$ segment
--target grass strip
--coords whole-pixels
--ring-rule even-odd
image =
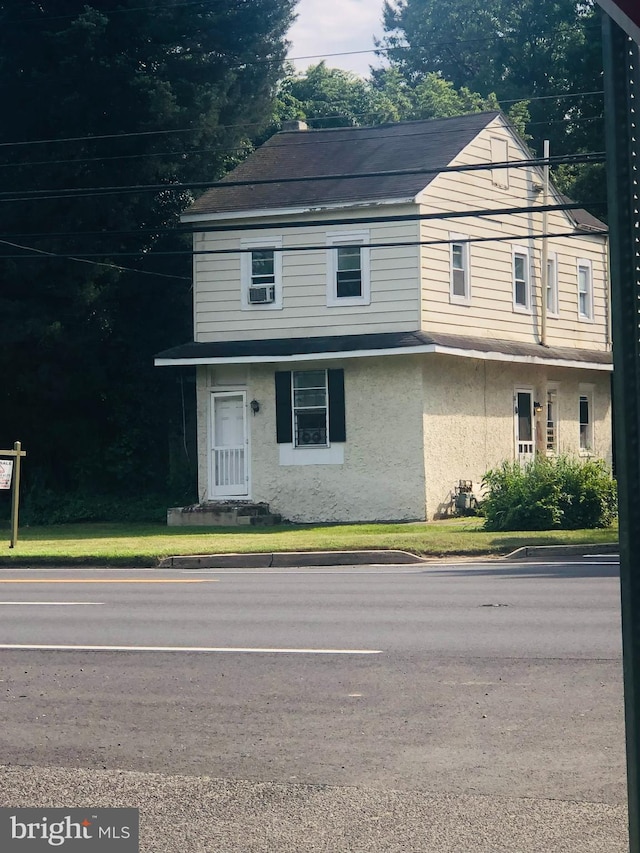
[[[181,555],[297,551],[366,550],[401,550],[424,556],[500,555],[528,545],[614,544],[618,537],[617,527],[592,530],[558,531],[534,531],[499,533],[482,531],[482,520],[465,518],[440,522],[412,523],[285,525],[272,527],[224,528],[217,527],[170,528],[162,524],[76,524],[21,528],[16,548],[9,549],[9,532],[7,527],[0,528],[0,565],[51,565],[74,564],[154,566],[164,557]]]

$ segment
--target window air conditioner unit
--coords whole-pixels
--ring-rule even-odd
[[[304,429],[299,431],[298,436],[298,446],[304,446],[325,445],[326,441],[324,433],[324,430],[316,429]]]
[[[272,285],[254,286],[249,286],[249,304],[267,304],[275,302],[275,285],[271,284]]]

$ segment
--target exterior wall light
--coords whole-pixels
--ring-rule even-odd
[[[257,400],[253,399],[250,403],[250,407],[253,414],[256,415],[260,410],[260,404]]]
[[[534,402],[534,412],[537,414],[541,413],[543,408],[541,403],[539,402]]]

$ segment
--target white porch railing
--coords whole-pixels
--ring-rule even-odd
[[[243,445],[238,447],[227,447],[215,450],[215,486],[222,489],[229,488],[241,488],[240,491],[244,491],[246,483],[245,454],[245,449]]]

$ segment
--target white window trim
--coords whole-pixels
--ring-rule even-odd
[[[360,250],[361,264],[361,279],[362,295],[355,297],[337,297],[337,250],[327,249],[327,307],[362,306],[369,305],[371,301],[370,288],[370,250],[367,245],[362,245]],[[359,231],[356,232],[329,234],[326,240],[328,246],[367,244],[370,240],[370,231]]]
[[[281,310],[283,306],[282,281],[282,250],[282,237],[277,237],[257,239],[245,239],[240,241],[240,248],[244,250],[274,249],[274,273],[275,297],[274,302],[265,304],[249,303],[249,289],[251,285],[251,251],[243,251],[240,256],[241,266],[241,310],[255,312],[269,310]]]
[[[291,410],[293,441],[292,445],[296,452],[309,449],[320,450],[329,448],[331,445],[329,433],[329,399],[328,372],[326,368],[319,368],[324,374],[325,406],[325,433],[326,439],[324,444],[298,444],[296,440],[296,409],[305,407],[296,407],[295,402],[295,373],[302,373],[315,372],[315,368],[309,368],[309,370],[296,370],[291,372]]]
[[[471,300],[470,252],[469,236],[457,233],[449,233],[450,245],[449,257],[450,267],[450,303],[470,305]],[[454,278],[453,255],[453,248],[454,244],[462,245],[462,257],[464,277],[465,293],[462,297],[454,293]]]
[[[514,420],[513,424],[514,434],[514,457],[516,461],[534,461],[536,454],[536,416],[534,407],[535,395],[534,390],[532,386],[519,386],[514,388],[513,399],[513,406]],[[530,395],[530,405],[531,441],[527,441],[521,438],[519,434],[519,413],[517,410],[518,395],[521,393]],[[531,453],[520,454],[519,444],[531,444]]]
[[[490,136],[490,152],[491,162],[509,162],[509,140],[498,136]],[[491,179],[493,186],[504,190],[509,189],[509,174],[510,170],[506,168],[501,169],[491,170]],[[498,146],[505,149],[505,157],[500,156],[501,152],[497,151]]]
[[[531,261],[529,249],[525,247],[512,245],[511,278],[513,309],[514,312],[532,314],[531,303],[532,278],[531,271]],[[515,259],[517,255],[523,255],[525,258],[526,305],[522,305],[516,301]]]
[[[279,466],[334,465],[344,465],[344,443],[333,442],[330,446],[308,447],[296,447],[293,443],[279,444]]]
[[[593,286],[593,268],[591,260],[584,258],[577,258],[576,264],[577,288],[577,305],[578,319],[583,322],[594,322]],[[580,268],[588,268],[588,290],[587,294],[588,300],[588,314],[582,313],[580,309]]]
[[[558,258],[556,252],[549,252],[547,258],[548,265],[552,266],[553,277],[551,281],[548,278],[548,269],[547,272],[547,293],[544,294],[547,301],[547,315],[553,317],[559,317],[559,300],[558,277]],[[549,289],[552,297],[551,301],[553,307],[549,307],[548,295]]]

